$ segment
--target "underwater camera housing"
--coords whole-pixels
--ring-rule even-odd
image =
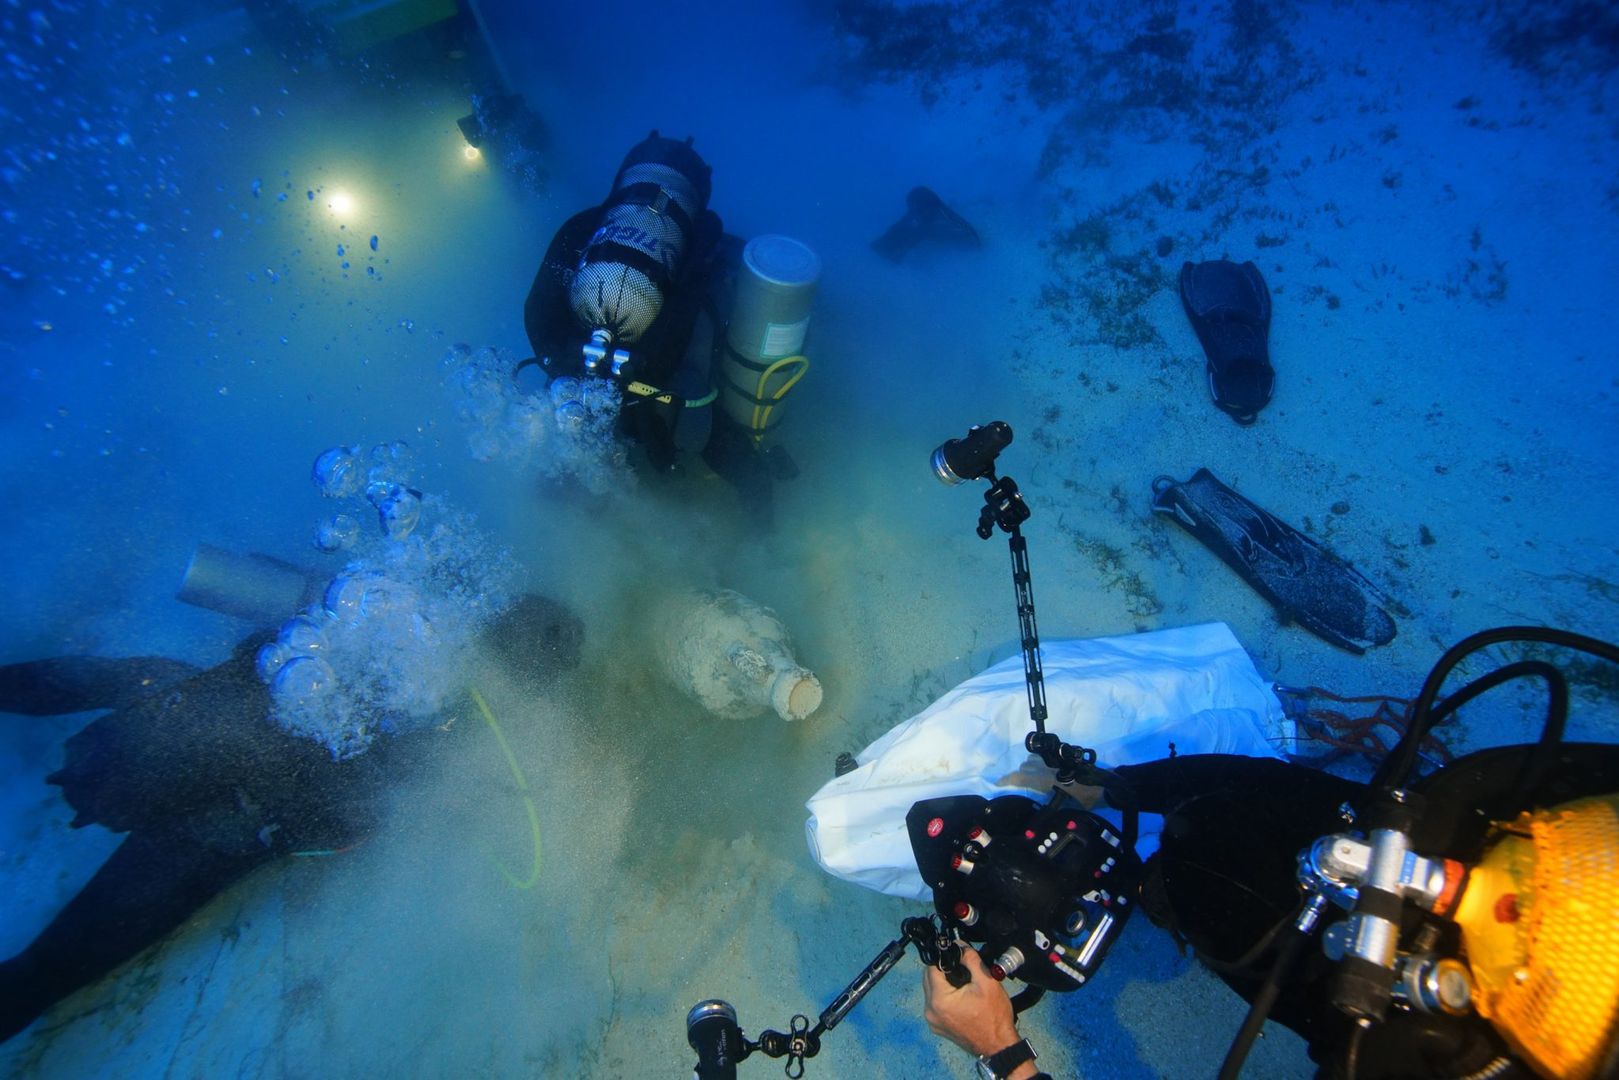
[[[1084,810],[1060,792],[1043,805],[1018,794],[987,800],[976,795],[918,801],[906,816],[907,828],[920,873],[933,890],[936,910],[968,941],[979,944],[990,973],[999,979],[1013,977],[1042,990],[1070,992],[1092,979],[1126,922],[1141,875],[1141,861],[1107,820]]]

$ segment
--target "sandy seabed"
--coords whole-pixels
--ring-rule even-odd
[[[220,93],[234,122],[177,244],[217,247],[177,263],[170,307],[108,327],[70,321],[8,344],[23,381],[4,438],[28,469],[9,480],[14,503],[37,508],[9,525],[7,584],[19,610],[7,658],[78,649],[220,658],[241,628],[167,598],[195,538],[296,554],[317,507],[304,463],[335,442],[411,438],[434,488],[474,512],[538,587],[573,604],[588,624],[585,663],[536,700],[491,664],[476,675],[532,785],[543,837],[539,883],[518,891],[499,872],[533,858],[521,795],[493,740],[461,739],[465,753],[401,789],[387,830],[348,856],[284,860],[226,893],[174,936],[0,1048],[0,1071],[37,1076],[680,1075],[687,1069],[684,1011],[705,996],[730,999],[749,1034],[820,1012],[916,909],[822,875],[804,847],[802,807],[842,749],[858,749],[1014,644],[1017,623],[1003,544],[975,538],[977,493],[941,489],[925,468],[934,444],[996,417],[1018,432],[1001,465],[1023,485],[1041,631],[1050,640],[1224,619],[1270,678],[1354,693],[1412,693],[1445,645],[1485,627],[1526,621],[1619,637],[1615,337],[1607,319],[1619,222],[1612,75],[1536,76],[1491,49],[1487,34],[1394,5],[1288,8],[1279,92],[1260,107],[1209,100],[1153,115],[1080,111],[999,95],[1006,71],[950,80],[930,107],[904,86],[842,84],[738,48],[694,76],[666,57],[607,85],[586,81],[587,20],[559,41],[516,18],[498,33],[514,79],[555,126],[553,189],[544,201],[522,200],[491,175],[450,169],[459,90],[424,79],[395,94],[345,98],[334,72],[282,76],[248,65]],[[692,134],[715,169],[715,205],[736,233],[789,232],[815,245],[828,267],[809,344],[814,366],[780,435],[801,473],[779,491],[775,529],[760,536],[702,475],[595,504],[536,491],[521,473],[472,462],[434,369],[453,340],[525,350],[519,306],[546,236],[571,210],[600,198],[619,153],[654,124]],[[1140,1078],[1212,1074],[1245,1006],[1143,920],[1134,921],[1093,986],[1035,1009],[1022,1024],[1053,1075]],[[1389,593],[1401,631],[1393,644],[1356,658],[1287,625],[1209,552],[1149,512],[1150,480],[1203,467],[1330,546]],[[810,722],[715,724],[660,684],[633,618],[648,589],[727,585],[779,610],[828,695]],[[72,720],[8,732],[0,874],[17,907],[5,943],[18,949],[116,843],[108,834],[67,832],[68,809],[40,782]],[[1172,285],[1183,259],[1255,259],[1273,291],[1276,398],[1253,428],[1239,428],[1210,404],[1200,352]],[[809,1076],[971,1076],[971,1061],[924,1030],[916,969],[907,961],[828,1036]],[[926,251],[895,267],[866,249],[915,183],[932,185],[987,237],[982,252]],[[304,189],[369,177],[379,283],[327,251],[354,238],[298,204]],[[1459,751],[1532,736],[1533,701],[1503,698],[1445,733]],[[1299,1076],[1309,1068],[1297,1037],[1273,1027],[1256,1047],[1247,1076]],[[1613,702],[1585,690],[1571,737],[1614,738]],[[1218,12],[1199,22],[1190,64],[1220,65]],[[249,181],[285,175],[288,204],[250,201]],[[778,30],[754,15],[717,48]],[[201,115],[175,137],[213,130]]]

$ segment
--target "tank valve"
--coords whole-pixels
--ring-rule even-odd
[[[1408,955],[1400,956],[1396,962],[1395,997],[1407,1001],[1413,1008],[1429,1014],[1438,1013],[1459,1016],[1469,1014],[1472,1004],[1472,981],[1466,966],[1453,958],[1435,956],[1431,954]]]

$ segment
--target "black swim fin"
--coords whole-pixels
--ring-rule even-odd
[[[1394,621],[1382,605],[1386,601],[1368,579],[1315,542],[1226,486],[1205,469],[1199,469],[1189,480],[1178,484],[1172,477],[1160,476],[1153,481],[1153,510],[1171,516],[1237,572],[1278,610],[1284,621],[1293,620],[1324,639],[1357,654],[1372,646],[1387,644],[1397,635]]]
[[[1268,288],[1253,261],[1237,264],[1228,260],[1184,264],[1178,281],[1184,309],[1206,354],[1210,390],[1216,404],[1242,426],[1252,424],[1272,396],[1275,374],[1269,358],[1268,335],[1271,319],[1271,303]]]
[[[872,248],[890,261],[898,262],[919,242],[932,241],[967,247],[979,247],[983,243],[976,229],[948,206],[928,187],[915,187],[907,196],[907,209],[905,214],[881,236],[871,243]]]

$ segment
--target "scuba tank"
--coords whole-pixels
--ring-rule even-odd
[[[762,235],[751,240],[743,251],[718,381],[722,404],[728,416],[758,440],[779,422],[780,401],[807,371],[809,362],[802,353],[812,304],[821,273],[821,259],[804,243],[782,235]]]
[[[609,349],[634,344],[644,336],[663,309],[666,290],[682,274],[698,221],[706,210],[711,193],[711,169],[693,149],[689,138],[683,142],[663,137],[655,130],[627,153],[616,175],[596,229],[584,249],[569,288],[569,306],[582,325],[592,331],[592,346],[586,346],[588,368],[596,374]]]

